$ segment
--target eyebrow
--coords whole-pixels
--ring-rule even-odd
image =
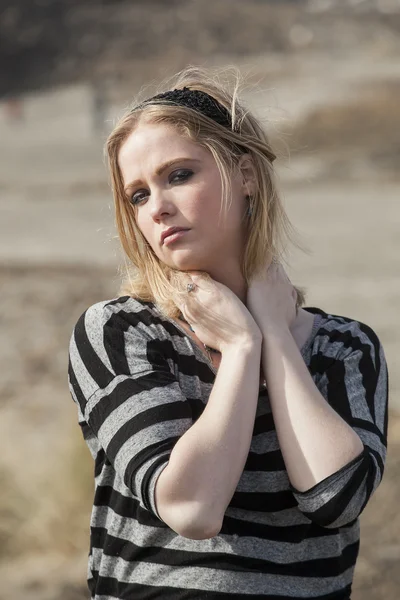
[[[166,162],[161,165],[156,169],[155,174],[158,177],[162,175],[165,170],[174,165],[178,163],[191,162],[202,162],[198,159],[191,158],[185,157],[181,157]],[[142,180],[138,179],[131,182],[124,188],[125,194],[131,189],[143,183]]]

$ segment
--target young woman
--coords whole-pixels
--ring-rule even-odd
[[[349,599],[359,544],[359,516],[381,479],[386,455],[387,415],[387,372],[383,349],[375,333],[366,324],[316,308],[304,307],[302,293],[291,284],[282,266],[283,249],[292,232],[274,180],[274,153],[258,121],[219,82],[200,70],[187,69],[168,90],[136,105],[118,122],[107,143],[119,235],[128,260],[128,275],[120,296],[88,307],[75,326],[70,345],[69,381],[84,436],[95,461],[95,487],[88,574],[89,588],[94,599],[312,599]]]

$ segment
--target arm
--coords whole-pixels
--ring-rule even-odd
[[[261,354],[261,342],[252,342],[248,344],[231,348],[223,353],[215,382],[206,407],[197,421],[178,441],[172,450],[168,464],[159,477],[156,486],[155,500],[160,517],[173,529],[182,535],[194,539],[202,539],[215,536],[220,530],[224,514],[240,479],[249,452],[258,400],[259,386],[259,369]]]
[[[370,328],[356,324],[356,330],[352,337],[347,325],[343,326],[344,337],[347,341],[342,347],[342,355],[335,358],[331,354],[327,361],[330,365],[323,374],[319,384],[322,394],[315,384],[291,335],[285,331],[267,331],[262,361],[267,377],[272,409],[281,448],[294,494],[303,513],[319,525],[327,527],[339,527],[351,522],[359,516],[382,477],[386,452],[388,387],[385,357],[378,339]]]
[[[290,481],[294,488],[302,492],[309,489],[351,461],[363,451],[362,441],[357,434],[326,401],[314,383],[300,352],[289,330],[276,330],[269,328],[264,338],[262,362],[267,381],[272,410],[278,437]]]
[[[174,372],[175,350],[170,342],[160,342],[147,324],[157,320],[141,304],[125,297],[117,302],[95,304],[85,312],[76,325],[71,339],[69,357],[69,375],[71,395],[78,406],[80,420],[91,435],[96,437],[109,462],[126,486],[126,493],[132,495],[155,519],[160,518],[181,535],[196,537],[209,537],[215,535],[244,467],[251,441],[258,397],[259,368],[261,356],[261,339],[225,349],[209,400],[201,416],[194,422],[192,406],[200,400],[188,398],[184,395]]]

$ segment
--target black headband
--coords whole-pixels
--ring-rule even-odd
[[[157,104],[170,103],[192,109],[210,118],[219,124],[225,127],[231,128],[232,123],[231,116],[227,109],[223,106],[214,98],[205,92],[198,90],[192,90],[185,87],[182,89],[176,89],[159,94],[144,101],[138,108],[148,104]]]
[[[162,93],[147,99],[136,108],[136,110],[142,108],[147,105],[156,104],[172,104],[192,109],[206,116],[224,127],[231,129],[232,125],[232,120],[230,112],[214,98],[205,92],[198,90],[192,90],[185,87],[181,89],[176,89]],[[275,160],[276,156],[271,150],[267,155],[271,163]]]

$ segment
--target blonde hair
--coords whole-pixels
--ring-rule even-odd
[[[272,259],[282,261],[288,240],[299,247],[298,243],[294,241],[295,233],[284,208],[279,193],[272,161],[275,156],[271,148],[267,135],[255,117],[238,102],[239,77],[237,75],[232,92],[225,81],[221,83],[221,74],[194,67],[188,67],[179,73],[158,91],[187,88],[205,92],[214,98],[230,112],[232,123],[231,129],[219,124],[201,113],[186,107],[156,102],[142,105],[139,101],[123,115],[109,136],[105,148],[110,174],[115,206],[116,223],[120,242],[127,258],[125,277],[119,293],[144,301],[155,303],[166,316],[173,319],[181,315],[179,307],[183,295],[187,294],[186,285],[189,278],[182,271],[175,269],[160,261],[141,232],[136,222],[133,209],[126,196],[118,160],[121,146],[142,120],[148,123],[169,125],[174,127],[180,134],[200,144],[212,154],[220,172],[223,192],[221,211],[226,217],[230,199],[230,176],[241,155],[246,153],[250,155],[255,176],[256,189],[249,200],[251,214],[247,217],[245,246],[242,259],[241,270],[247,286],[253,276],[263,270]],[[304,303],[304,292],[296,287],[299,307]]]

